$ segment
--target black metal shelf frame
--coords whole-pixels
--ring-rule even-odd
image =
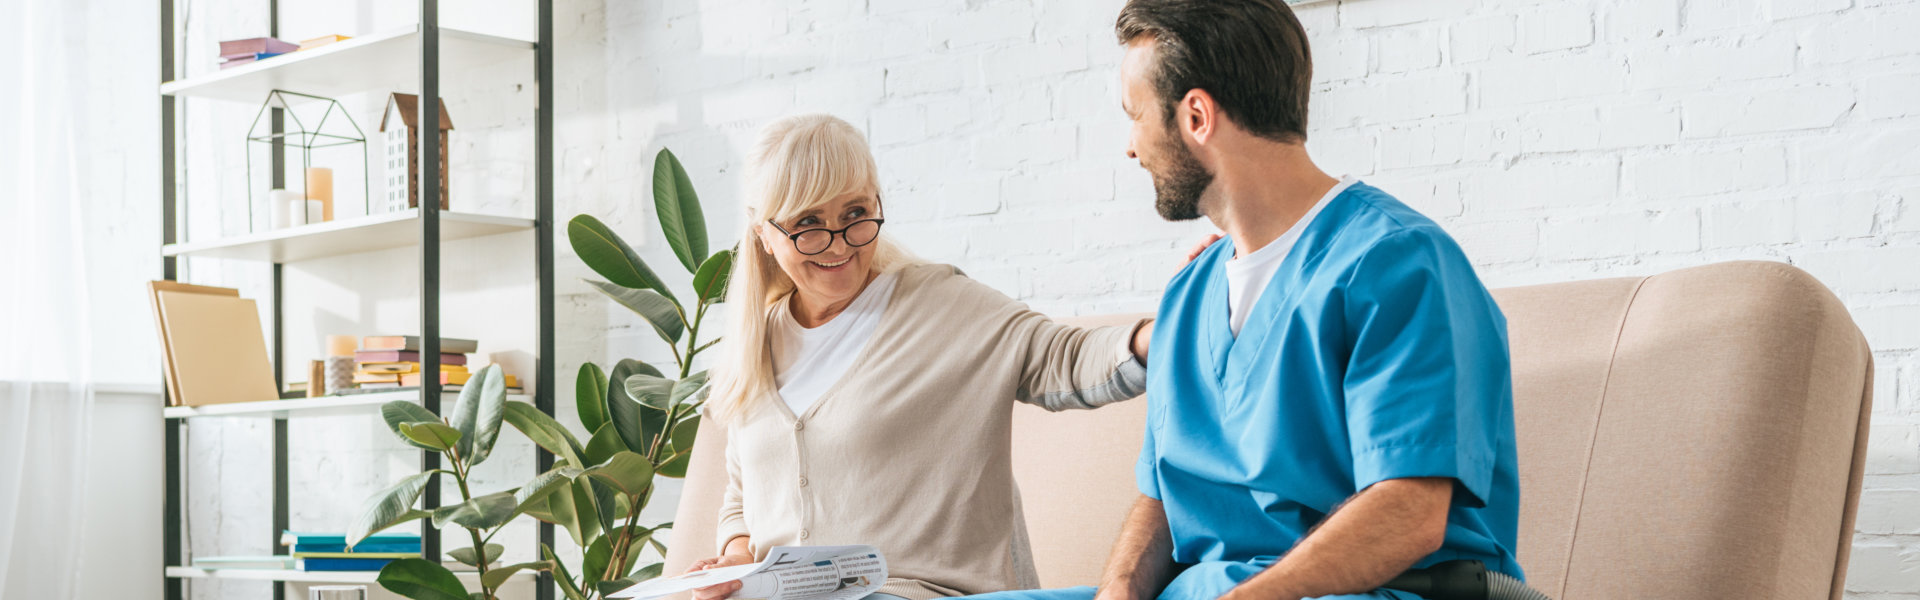
[[[535,407],[550,415],[554,413],[555,352],[553,169],[553,67],[552,0],[535,0],[538,19],[534,63],[537,94],[535,120],[535,237],[538,345],[533,383]],[[422,372],[438,373],[440,330],[440,208],[434,199],[440,197],[440,161],[420,160],[420,245],[420,299]],[[181,469],[185,419],[164,419],[163,563],[167,566],[181,566],[184,541]],[[175,97],[161,93],[162,245],[178,241],[177,103]],[[420,25],[420,123],[439,122],[439,0],[418,0]],[[285,554],[278,537],[289,524],[287,419],[274,418],[273,529],[270,542],[276,553]],[[283,264],[272,263],[272,314],[274,376],[278,387],[284,371]],[[176,79],[175,0],[160,0],[160,83]],[[426,560],[441,560],[440,540],[430,521],[423,518],[422,550]],[[422,378],[421,404],[432,412],[440,412],[441,388],[437,378]],[[416,131],[421,157],[439,156],[438,128],[422,127]],[[283,144],[275,141],[272,154],[273,186],[283,186],[285,158]],[[552,600],[555,591],[550,573],[541,572],[536,579],[536,599]],[[184,600],[182,579],[162,575],[166,600]],[[278,37],[279,0],[268,0],[269,36]],[[168,280],[178,280],[178,259],[162,254],[162,276]],[[555,457],[536,446],[536,475],[551,469]],[[440,506],[439,485],[426,487],[422,506],[429,508]],[[556,541],[552,524],[539,524],[538,543],[550,546]],[[422,451],[421,469],[439,469],[438,454]],[[272,116],[273,133],[282,133],[284,115],[276,108]],[[286,582],[275,582],[274,599],[284,600]]]

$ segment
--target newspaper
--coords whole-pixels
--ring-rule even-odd
[[[736,600],[859,600],[879,589],[887,578],[886,561],[875,547],[864,545],[847,546],[776,547],[759,563],[703,570],[672,577],[656,578],[608,595],[612,598],[651,599],[738,580],[743,586],[730,597]]]

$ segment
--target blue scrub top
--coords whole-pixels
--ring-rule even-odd
[[[1173,278],[1159,308],[1148,378],[1149,420],[1136,474],[1141,493],[1163,501],[1172,534],[1175,562],[1264,561],[1283,555],[1342,502],[1376,482],[1394,478],[1445,477],[1456,481],[1443,548],[1415,566],[1465,557],[1517,578],[1524,575],[1514,558],[1519,500],[1509,356],[1504,317],[1462,251],[1437,224],[1378,189],[1359,182],[1331,200],[1304,232],[1249,314],[1237,339],[1229,328],[1225,264],[1236,253],[1229,238],[1216,243]]]

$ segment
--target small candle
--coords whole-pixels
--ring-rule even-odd
[[[274,189],[269,193],[270,203],[270,211],[274,228],[285,228],[304,223],[306,200],[297,192],[281,189]]]
[[[353,357],[357,348],[358,337],[350,335],[328,335],[326,338],[327,356],[340,356]]]
[[[319,201],[322,207],[321,221],[330,221],[334,219],[333,210],[333,174],[330,168],[322,168],[316,167],[306,169],[308,199]]]

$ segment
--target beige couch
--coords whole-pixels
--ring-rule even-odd
[[[1865,451],[1871,384],[1871,354],[1846,310],[1826,288],[1801,270],[1778,263],[1736,262],[1681,270],[1650,277],[1610,279],[1496,290],[1495,295],[1509,319],[1523,499],[1518,556],[1533,586],[1560,600],[1648,598],[1841,598]],[[1126,507],[1137,496],[1131,470],[1139,448],[1145,402],[1133,401],[1095,411],[1051,414],[1024,405],[1016,409],[1015,464],[1042,583],[1049,587],[1095,584]],[[712,552],[715,511],[725,483],[723,430],[706,426],[684,488],[667,564],[669,574]],[[1079,324],[1105,324],[1131,318],[1074,319]]]

